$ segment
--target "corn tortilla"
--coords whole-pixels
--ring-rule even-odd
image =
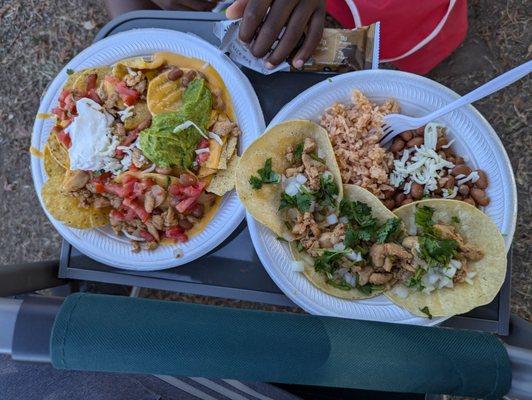
[[[219,196],[223,196],[224,195],[235,187],[236,171],[239,161],[239,157],[235,154],[228,164],[227,169],[221,170],[212,177],[212,179],[206,189],[207,192],[213,193]]]
[[[291,120],[276,125],[257,139],[246,149],[237,167],[236,184],[237,193],[247,210],[255,219],[269,228],[277,235],[288,240],[292,240],[292,234],[285,224],[283,216],[278,212],[281,194],[283,190],[280,184],[266,184],[260,189],[256,190],[252,188],[249,182],[250,177],[257,174],[257,170],[263,167],[267,159],[272,159],[272,170],[281,174],[291,166],[285,156],[286,149],[290,146],[295,147],[306,138],[311,138],[316,142],[319,150],[324,154],[323,158],[339,189],[338,201],[340,201],[343,193],[340,172],[328,135],[324,128],[311,121],[305,120]]]
[[[393,212],[403,220],[408,232],[415,224],[414,218],[416,206],[428,206],[435,209],[433,220],[451,224],[451,218],[454,216],[458,217],[460,222],[454,225],[466,243],[472,244],[480,247],[484,253],[484,257],[478,261],[468,261],[468,265],[478,273],[473,279],[473,284],[463,283],[455,284],[454,288],[446,288],[438,289],[427,295],[421,292],[410,292],[407,298],[402,298],[390,291],[385,294],[395,303],[416,315],[427,317],[427,315],[419,310],[427,306],[431,316],[449,316],[464,313],[482,305],[490,303],[499,291],[504,281],[506,272],[506,254],[504,240],[498,228],[488,216],[476,208],[462,201],[443,199],[430,199],[408,204],[397,209]]]

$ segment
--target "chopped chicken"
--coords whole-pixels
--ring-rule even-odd
[[[303,154],[302,159],[305,170],[307,176],[309,181],[309,185],[310,189],[315,190],[319,190],[320,186],[320,176],[326,169],[326,165],[312,158],[307,154]]]
[[[85,187],[85,185],[89,182],[90,178],[90,174],[88,172],[80,170],[68,170],[63,181],[63,188],[65,191],[72,192],[77,191]]]

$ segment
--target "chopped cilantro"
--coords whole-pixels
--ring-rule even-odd
[[[286,242],[288,241],[284,238],[280,236],[277,236],[276,239],[281,242]]]
[[[354,228],[353,226],[349,225],[346,230],[344,242],[345,246],[354,250],[360,247],[360,241],[370,241],[373,235],[373,231],[368,229]]]
[[[325,164],[325,161],[321,158],[314,152],[310,153],[309,152],[309,156],[313,159],[321,163]]]
[[[424,307],[419,309],[422,313],[426,314],[429,319],[432,319],[432,314],[431,314],[429,309],[428,306],[426,306]]]
[[[253,189],[259,189],[261,188],[263,183],[261,179],[255,176],[251,176],[249,180],[249,182]]]
[[[398,229],[400,225],[400,220],[397,218],[391,218],[386,220],[386,221],[378,230],[376,234],[376,241],[380,244],[385,243],[394,237],[398,233]]]
[[[347,252],[345,251],[324,250],[321,255],[315,258],[314,263],[315,270],[318,272],[322,272],[326,274],[331,274],[339,267],[338,260]]]
[[[451,222],[457,224],[459,224],[461,222],[458,216],[452,216],[451,218]]]
[[[323,174],[320,178],[320,188],[316,194],[316,201],[319,203],[324,203],[329,206],[335,208],[336,206],[335,202],[335,198],[339,193],[337,184],[336,184],[332,175],[323,176]]]
[[[66,71],[67,75],[72,75],[75,71],[72,69],[67,69]]]
[[[415,224],[420,228],[422,232],[427,233],[433,233],[433,227],[434,223],[432,219],[435,209],[428,206],[416,207],[415,218]]]
[[[297,241],[296,246],[296,247],[298,251],[302,251],[304,248],[303,244],[299,241]]]
[[[440,266],[445,268],[456,253],[458,245],[455,240],[434,238],[430,236],[422,235],[419,239],[421,258],[427,262],[430,267]]]
[[[309,211],[313,198],[311,193],[307,191],[302,188],[302,191],[293,196],[288,195],[284,191],[281,195],[281,199],[279,209],[280,210],[293,207],[298,209],[302,213]]]
[[[384,287],[381,285],[373,285],[368,283],[362,286],[357,286],[357,290],[358,289],[363,293],[367,295],[369,295],[373,293],[371,292],[382,290]]]
[[[406,284],[407,287],[413,287],[420,291],[424,289],[424,287],[421,283],[421,278],[425,275],[426,271],[426,270],[421,267],[418,267],[414,275],[409,280]]]
[[[332,79],[330,78],[329,78],[326,80],[330,83],[332,83]]]
[[[340,204],[340,216],[345,216],[351,221],[355,221],[358,226],[365,228],[369,228],[371,227],[375,230],[377,221],[372,215],[371,207],[364,203],[356,201],[352,202],[343,198]]]
[[[339,278],[341,279],[326,279],[326,283],[331,286],[341,290],[347,291],[352,289],[353,287],[349,284],[343,279]]]
[[[299,160],[302,158],[303,150],[304,146],[304,142],[300,142],[295,148],[293,152],[295,158]]]
[[[270,158],[265,161],[263,168],[262,168],[257,171],[259,177],[255,176],[250,176],[249,182],[253,189],[260,189],[263,184],[274,183],[280,183],[280,175],[272,170],[272,159]]]

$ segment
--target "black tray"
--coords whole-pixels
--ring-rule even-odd
[[[59,277],[66,278],[136,286],[187,293],[290,306],[294,305],[280,290],[269,277],[260,262],[254,250],[245,222],[243,222],[230,238],[208,255],[180,267],[161,271],[147,272],[126,271],[107,266],[91,259],[64,241],[62,247]],[[98,34],[95,41],[125,30],[140,28],[164,28],[193,33],[216,45],[218,40],[212,33],[214,23],[223,18],[221,14],[190,12],[138,11],[123,15],[107,24]],[[281,72],[269,76],[265,76],[244,68],[243,71],[249,79],[258,96],[267,125],[281,107],[307,88],[329,77],[331,74]],[[509,313],[509,283],[511,271],[511,251],[508,257],[508,268],[505,282],[498,296],[488,305],[480,307],[466,314],[448,319],[443,325],[459,328],[481,330],[504,335],[508,335]]]

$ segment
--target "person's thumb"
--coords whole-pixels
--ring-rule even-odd
[[[226,17],[229,19],[237,19],[242,17],[244,13],[244,11],[249,0],[235,0],[235,1],[231,6],[227,8],[226,13]]]

